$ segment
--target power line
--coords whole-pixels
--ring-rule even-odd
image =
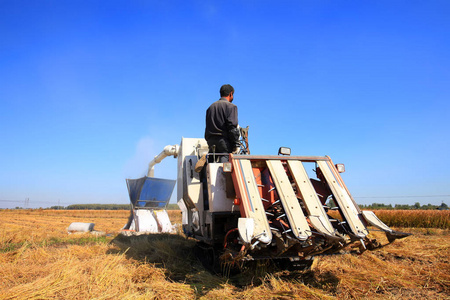
[[[38,201],[40,200],[33,202],[35,201],[30,201],[29,198],[26,198],[29,200],[25,200],[26,203],[27,202],[32,204],[45,203],[50,204],[58,202],[58,203],[63,204],[72,204],[70,203],[57,201]],[[0,199],[0,202],[9,202],[20,203],[24,203],[24,202],[24,200],[15,200],[10,200]]]
[[[450,195],[424,195],[422,196],[353,196],[356,198],[426,198],[443,197],[450,197]]]
[[[17,202],[20,203],[18,202],[22,203],[24,201],[22,200],[0,200],[0,202]]]

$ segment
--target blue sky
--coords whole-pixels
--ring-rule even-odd
[[[29,197],[29,207],[45,207],[78,203],[129,203],[125,178],[138,178],[146,173],[147,163],[167,145],[180,143],[181,137],[203,137],[205,112],[210,103],[218,99],[220,86],[227,82],[235,87],[235,103],[239,109],[240,126],[250,126],[250,145],[252,154],[276,154],[279,146],[291,146],[293,155],[330,155],[335,163],[345,163],[344,180],[358,203],[439,204],[443,201],[450,205],[450,103],[450,1],[436,1],[16,1],[0,1],[0,207],[24,206],[24,200]],[[176,159],[169,158],[155,168],[156,177],[176,179]]]

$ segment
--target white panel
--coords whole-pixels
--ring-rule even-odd
[[[207,149],[208,147],[205,139],[199,138],[182,138],[180,145],[178,156],[178,164],[177,187],[177,201],[183,201],[183,178],[185,178],[186,172],[184,168],[184,163],[188,156],[196,158],[192,162],[194,168],[197,161],[196,147],[200,144],[202,149]],[[194,172],[194,176],[198,181],[199,176],[198,173]],[[188,177],[190,179],[190,173]],[[193,198],[197,198],[194,195]],[[192,183],[196,183],[195,181]]]
[[[202,183],[199,178],[199,174],[193,170],[198,160],[197,156],[191,155],[185,157],[185,166],[184,173],[185,179],[187,186],[187,193],[189,198],[193,203],[199,210],[203,210],[203,191],[202,187],[203,187]]]
[[[254,228],[254,220],[251,218],[239,218],[238,221],[238,229],[241,239],[246,243],[251,243],[252,240],[254,236],[253,232]]]
[[[317,161],[318,165],[323,173],[328,184],[332,192],[337,203],[350,227],[350,228],[355,235],[363,239],[369,233],[359,218],[358,211],[353,202],[346,191],[337,181],[329,167],[326,161]]]
[[[298,200],[295,194],[281,161],[277,160],[269,160],[267,163],[268,167],[275,184],[276,189],[290,224],[293,233],[299,240],[306,240],[311,234],[310,228],[301,208]]]
[[[159,211],[154,211],[156,218],[157,221],[159,226],[160,232],[165,233],[171,233],[175,230],[174,229],[171,223],[170,219],[166,210],[157,210]]]
[[[310,219],[316,230],[324,234],[333,234],[334,230],[320,200],[318,197],[316,192],[303,165],[301,161],[297,161],[289,160],[288,163],[291,173],[294,178],[296,185],[300,192],[301,196],[308,211],[310,216],[314,216],[319,219],[313,222],[311,217]]]
[[[151,210],[143,209],[139,209],[135,210],[135,217],[137,220],[138,225],[139,229],[139,232],[144,232],[157,233],[158,231],[158,225],[156,220],[153,215],[153,213]],[[134,220],[131,225],[130,229],[133,229],[137,231],[135,227]]]
[[[392,232],[392,229],[391,229],[384,223],[371,211],[362,211],[362,213],[366,221],[370,224],[376,227],[381,230],[389,232]]]
[[[262,202],[257,186],[250,161],[245,159],[233,159],[233,171],[236,177],[240,193],[241,201],[247,218],[254,218],[254,228],[253,232],[255,237],[260,241],[266,244],[271,242],[272,238],[272,235]]]
[[[182,213],[182,225],[187,225],[188,223],[188,211],[184,201],[182,200],[181,200],[177,202],[177,203]]]
[[[209,195],[209,212],[231,212],[233,208],[234,200],[233,198],[227,198],[226,189],[226,179],[225,174],[223,171],[223,163],[209,163],[207,166],[207,173],[209,177],[208,191]]]

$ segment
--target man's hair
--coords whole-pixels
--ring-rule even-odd
[[[231,85],[227,84],[223,85],[222,85],[220,89],[220,95],[221,97],[225,97],[229,96],[232,91],[234,94],[234,89]]]

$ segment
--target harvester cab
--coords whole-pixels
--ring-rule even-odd
[[[216,153],[208,153],[208,145],[203,138],[182,138],[180,145],[165,147],[176,150],[161,152],[178,157],[177,193],[178,204],[182,212],[182,224],[184,233],[188,236],[197,239],[208,261],[212,264],[222,263],[239,264],[246,261],[263,260],[270,260],[286,268],[309,268],[315,256],[339,252],[351,244],[357,245],[360,251],[370,250],[381,246],[377,241],[368,237],[369,225],[386,232],[389,242],[410,235],[392,230],[369,211],[361,211],[348,190],[340,174],[344,169],[344,165],[335,165],[329,156],[290,156],[290,148],[280,148],[279,155],[251,155],[248,146],[248,127],[242,132],[241,154]],[[308,174],[307,170],[309,166],[314,166],[315,175]],[[226,156],[227,162],[219,162],[218,156]],[[198,167],[199,160],[203,167]]]

